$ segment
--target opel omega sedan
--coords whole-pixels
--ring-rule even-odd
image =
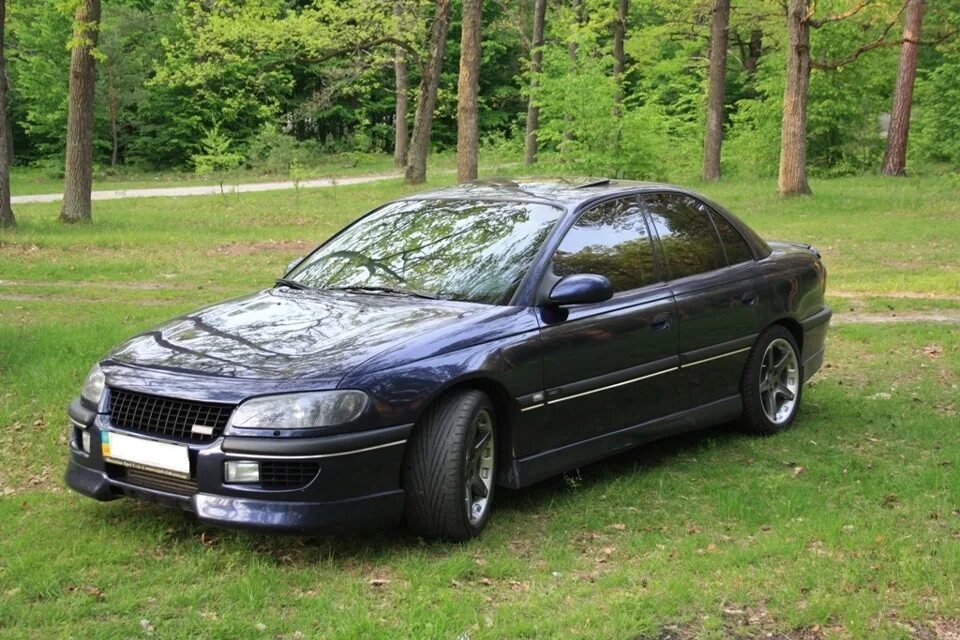
[[[831,311],[824,303],[826,273],[816,250],[805,244],[765,241],[721,206],[685,189],[667,185],[607,180],[539,182],[494,180],[441,189],[391,202],[363,216],[294,264],[271,287],[172,319],[121,344],[93,367],[68,411],[73,428],[66,482],[76,491],[102,501],[125,496],[179,505],[204,522],[298,532],[332,532],[400,523],[421,536],[459,541],[478,535],[488,521],[498,487],[519,488],[667,435],[736,420],[753,433],[773,434],[789,427],[796,417],[804,382],[820,368]]]

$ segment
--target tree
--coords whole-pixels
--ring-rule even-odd
[[[614,116],[618,118],[621,114],[621,107],[624,97],[624,75],[626,64],[626,56],[624,48],[624,42],[626,35],[626,23],[628,11],[628,0],[618,0],[616,17],[614,21],[613,36],[613,52],[614,58],[613,71],[617,89],[615,100]]]
[[[537,138],[539,123],[538,89],[542,64],[546,7],[546,0],[535,0],[534,12],[533,36],[531,45],[529,90],[525,139],[525,165],[531,165],[536,162],[537,146]]]
[[[395,103],[394,124],[395,128],[394,145],[394,162],[396,167],[402,167],[406,165],[409,142],[408,117],[408,80],[407,73],[406,52],[403,47],[396,46],[394,57],[395,89]],[[394,15],[398,23],[404,14],[404,0],[396,0],[394,7]]]
[[[848,54],[833,59],[815,58],[811,55],[810,38],[811,29],[818,29],[829,23],[844,21],[858,14],[871,4],[872,0],[861,0],[846,11],[816,19],[816,0],[789,0],[786,17],[788,38],[786,80],[784,94],[778,190],[784,196],[811,194],[807,178],[807,116],[808,94],[811,69],[834,70],[855,62],[864,54],[875,49],[891,46],[903,42],[888,40],[888,34],[898,19],[902,9],[882,27],[876,37],[860,44]],[[862,30],[869,33],[870,24],[866,24]]]
[[[715,0],[711,25],[709,75],[702,175],[703,180],[709,181],[718,180],[721,176],[721,151],[723,136],[724,106],[725,96],[730,0]]]
[[[476,179],[478,174],[478,107],[479,69],[481,53],[481,34],[482,0],[464,0],[461,33],[461,48],[458,81],[457,140],[458,180],[462,182]]]
[[[196,173],[200,175],[211,175],[215,177],[219,184],[221,195],[225,197],[224,183],[228,174],[238,168],[243,160],[243,156],[232,150],[231,140],[220,130],[219,125],[215,126],[205,132],[204,136],[200,143],[201,152],[193,155],[192,159]],[[299,184],[297,190],[299,196]]]
[[[0,0],[0,228],[15,226],[15,219],[11,205],[9,170],[12,159],[12,147],[11,130],[7,105],[7,93],[5,47],[4,36],[5,30],[6,4],[5,0]]]
[[[435,14],[432,26],[428,54],[424,62],[420,86],[420,90],[414,122],[414,127],[405,174],[406,182],[410,184],[420,184],[426,181],[426,165],[433,119],[442,68],[451,7],[450,0],[436,0]]]
[[[811,67],[810,44],[810,29],[807,0],[789,0],[787,11],[787,21],[788,41],[787,46],[786,81],[784,93],[778,190],[782,195],[810,194],[810,190],[807,178],[806,155],[807,105]]]
[[[904,24],[903,41],[892,106],[890,123],[882,169],[883,176],[905,176],[905,170],[910,118],[917,67],[918,51],[920,43],[924,6],[923,0],[908,0]]]
[[[93,151],[94,98],[95,94],[95,63],[93,52],[97,44],[100,19],[100,0],[81,0],[76,10],[72,43],[69,88],[69,97],[64,196],[60,216],[61,222],[72,223],[92,220],[91,204]]]

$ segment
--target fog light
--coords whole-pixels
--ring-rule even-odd
[[[81,432],[81,444],[83,452],[90,454],[91,444],[91,436],[89,432],[85,430]]]
[[[260,480],[260,472],[259,463],[251,461],[230,461],[224,463],[224,472],[225,482],[230,483],[258,483]]]

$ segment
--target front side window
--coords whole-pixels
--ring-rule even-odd
[[[561,276],[582,273],[601,274],[611,280],[615,292],[626,291],[642,287],[657,281],[650,237],[641,208],[633,197],[603,203],[581,215],[575,224],[567,233],[557,250],[553,262],[554,274]]]
[[[706,272],[725,267],[727,263],[722,244],[711,219],[710,212],[704,204],[693,198],[682,194],[652,194],[643,198],[652,223],[656,230],[669,267],[671,278],[675,279]]]
[[[392,203],[358,221],[318,249],[288,275],[288,279],[320,289],[380,288],[411,292],[438,298],[504,305],[509,301],[554,224],[560,219],[563,211],[553,206],[523,202],[456,200],[416,200]]]

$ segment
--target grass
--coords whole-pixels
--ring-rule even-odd
[[[127,501],[99,505],[62,488],[66,427],[64,408],[91,363],[121,339],[185,310],[268,284],[287,262],[366,209],[411,190],[397,181],[323,190],[243,195],[239,200],[216,197],[96,202],[94,225],[64,227],[55,222],[57,205],[18,206],[19,229],[0,236],[0,637],[511,638],[760,638],[778,632],[793,638],[934,638],[960,630],[960,523],[957,425],[960,399],[960,324],[909,322],[911,312],[960,310],[960,189],[938,179],[886,180],[865,178],[814,182],[814,198],[781,201],[769,182],[730,181],[704,189],[770,237],[814,242],[826,255],[834,306],[843,313],[896,314],[903,322],[886,325],[843,323],[831,329],[827,366],[806,390],[797,427],[778,437],[755,440],[725,427],[668,440],[524,490],[502,492],[491,527],[481,539],[464,545],[428,544],[397,531],[347,539],[266,536],[203,527],[179,512]]]

